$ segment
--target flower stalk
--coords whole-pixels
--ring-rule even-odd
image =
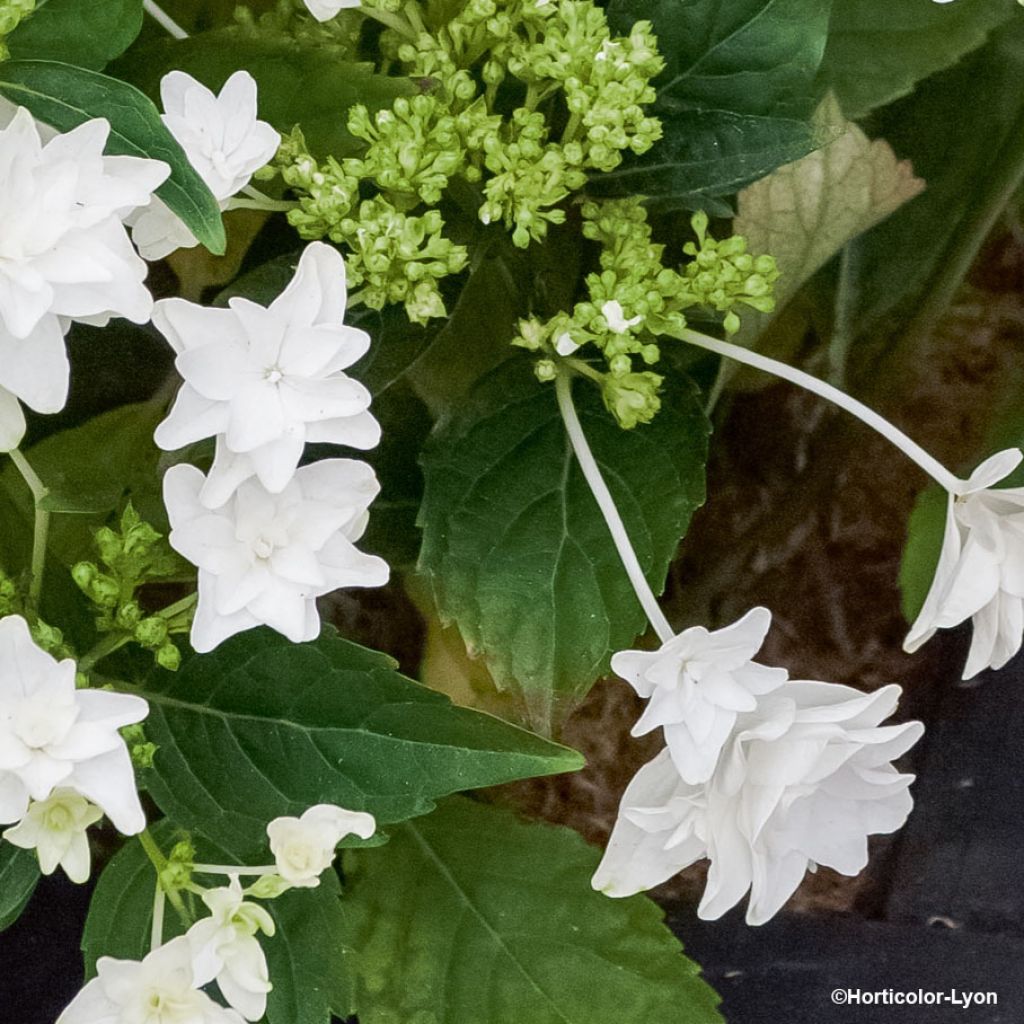
[[[143,9],[175,39],[182,40],[189,38],[188,33],[153,0],[143,0]]]
[[[46,549],[49,530],[50,512],[41,506],[49,491],[20,450],[16,448],[9,452],[10,458],[31,492],[34,509],[33,545],[31,561],[31,579],[28,600],[29,606],[33,612],[38,610],[42,590],[45,567]]]

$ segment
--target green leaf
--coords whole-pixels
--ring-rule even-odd
[[[462,410],[441,426],[422,456],[427,485],[419,523],[425,529],[419,569],[429,577],[442,618],[456,621],[471,652],[483,655],[498,685],[518,692],[533,727],[547,732],[608,668],[611,653],[628,645],[644,627],[645,620],[598,507],[576,463],[558,411],[553,385],[539,385],[527,359],[505,363],[479,383]],[[618,506],[649,582],[660,593],[675,548],[704,497],[704,466],[709,428],[695,387],[686,379],[663,397],[663,407],[653,423],[628,431],[620,429],[603,407],[597,389],[585,382],[574,393],[583,427]]]
[[[398,674],[390,658],[341,639],[329,628],[314,642],[297,645],[268,630],[253,631],[224,643],[213,653],[191,658],[176,674],[155,670],[144,688],[151,707],[146,734],[158,748],[148,782],[150,792],[165,813],[188,828],[195,828],[237,857],[266,857],[266,824],[276,816],[300,814],[311,805],[325,801],[372,813],[382,826],[430,811],[436,799],[454,792],[580,768],[583,759],[576,752],[548,742],[489,715],[453,706],[447,698]]]
[[[686,205],[697,197],[722,196],[817,147],[823,138],[810,121],[817,97],[815,78],[824,51],[831,0],[735,0],[727,5],[715,0],[611,0],[609,18],[618,31],[626,32],[636,19],[651,20],[666,67],[657,80],[658,98],[654,110],[663,120],[664,138],[642,157],[628,160],[619,170],[595,178],[589,189],[599,195],[641,194],[658,200],[661,206]]]
[[[347,49],[318,42],[262,38],[233,27],[206,32],[181,41],[166,39],[133,52],[117,69],[156,100],[162,75],[175,68],[188,72],[211,89],[218,90],[231,74],[243,66],[256,80],[259,88],[260,116],[282,132],[286,132],[299,123],[312,153],[318,157],[350,155],[364,145],[347,133],[347,110],[359,102],[373,111],[390,106],[396,97],[415,94],[418,87],[409,79],[376,74],[371,64],[346,60]]]
[[[901,592],[901,608],[908,623],[913,623],[921,610],[935,574],[943,539],[948,502],[947,492],[937,487],[929,487],[919,494],[908,523],[907,538],[900,566],[899,581]]]
[[[325,871],[317,888],[292,890],[264,905],[275,919],[276,931],[274,937],[258,936],[266,955],[273,988],[268,997],[266,1020],[269,1024],[329,1024],[332,1011],[342,1017],[350,1015],[353,997],[340,886],[335,872]],[[87,976],[94,977],[100,956],[139,960],[149,952],[156,874],[140,843],[130,839],[108,864],[99,878],[92,898],[82,940]],[[149,829],[158,846],[167,854],[180,830],[166,818]],[[231,857],[201,838],[197,845],[197,859],[203,863],[231,864]],[[164,941],[184,933],[186,926],[171,906],[166,907]],[[185,893],[191,922],[207,915],[206,907],[197,899]],[[197,874],[194,880],[210,888],[228,884],[225,876]]]
[[[821,81],[835,91],[846,116],[857,119],[911,91],[916,82],[950,66],[984,43],[988,33],[1020,12],[1016,0],[959,0],[955,3],[895,2],[891,0],[834,0],[828,40],[821,70]]]
[[[219,255],[224,253],[226,243],[219,205],[187,158],[183,150],[164,125],[155,106],[132,85],[85,69],[53,61],[27,60],[4,62],[0,67],[0,94],[29,110],[36,118],[64,133],[93,118],[106,117],[111,126],[107,147],[108,153],[163,160],[171,169],[171,176],[156,193],[210,251]]]
[[[16,921],[27,904],[40,877],[38,862],[34,852],[21,849],[7,842],[0,841],[0,931],[6,929]]]
[[[84,3],[80,0],[37,0],[35,10],[6,40],[12,58],[65,61],[88,69],[99,70],[130,47],[142,28],[143,12],[141,0],[94,0]]]
[[[615,901],[593,892],[589,882],[600,856],[571,830],[538,823],[524,824],[506,810],[454,798],[429,816],[399,827],[386,848],[346,853],[346,907],[358,980],[356,1006],[361,1024],[417,1021],[450,1024],[600,1024],[707,1024],[720,1021],[718,998],[662,922],[663,912],[644,896]]]

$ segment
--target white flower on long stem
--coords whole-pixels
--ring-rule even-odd
[[[372,398],[364,386],[342,372],[366,352],[371,342],[366,332],[343,324],[347,294],[344,262],[338,250],[322,243],[312,243],[305,248],[291,283],[267,309],[241,297],[232,299],[228,309],[204,308],[177,298],[157,302],[152,320],[177,352],[176,365],[185,382],[168,417],[154,434],[159,446],[171,450],[217,435],[217,456],[202,496],[209,508],[221,506],[241,482],[255,474],[268,490],[279,493],[292,478],[306,442],[323,441],[369,450],[380,440],[380,426],[368,410]]]
[[[354,547],[368,522],[368,507],[380,488],[371,467],[355,460],[330,459],[302,467],[280,494],[271,494],[255,480],[244,482],[227,504],[211,512],[199,500],[205,481],[202,471],[188,465],[173,466],[164,476],[164,498],[172,528],[169,538],[171,546],[198,567],[198,602],[191,635],[192,646],[199,652],[210,651],[228,637],[264,623],[296,642],[314,639],[321,629],[315,599],[340,587],[384,585],[389,575],[387,563]]]
[[[630,684],[641,697],[648,699],[647,707],[631,732],[638,737],[662,726],[670,753],[683,780],[694,784],[706,781],[713,772],[722,748],[740,713],[755,710],[758,696],[779,688],[787,680],[787,670],[759,665],[752,660],[763,643],[771,622],[771,612],[758,606],[730,626],[712,632],[703,627],[692,627],[671,638],[654,652],[632,650],[615,653],[611,662],[613,670]]]
[[[1024,488],[991,489],[1014,470],[1024,456],[1018,449],[1007,449],[984,461],[956,493],[949,495],[944,537],[936,571],[924,604],[903,645],[908,652],[916,651],[939,629],[955,626],[971,618],[973,622],[973,638],[962,678],[969,679],[985,668],[1001,668],[1020,650],[1024,636]]]
[[[321,804],[307,809],[300,817],[279,817],[268,823],[267,832],[280,876],[294,887],[315,887],[319,885],[319,875],[333,863],[336,847],[341,840],[352,833],[366,840],[373,835],[376,829],[375,819],[370,813],[349,811],[335,805]]]
[[[224,210],[230,199],[249,183],[254,172],[271,161],[280,143],[280,136],[270,125],[257,118],[257,84],[248,72],[240,70],[231,75],[217,95],[186,73],[175,69],[161,79],[161,98],[164,109],[163,122],[184,150],[187,158]],[[159,199],[154,199],[150,206],[133,219],[132,238],[145,259],[160,259],[177,249],[194,247],[199,243],[186,225]]]
[[[759,699],[757,709],[740,714],[712,779],[699,786],[682,781],[667,750],[641,768],[625,792],[611,840],[592,882],[595,888],[618,898],[651,888],[702,857],[711,859],[707,885],[698,912],[703,919],[718,918],[751,891],[747,923],[760,925],[772,917],[793,893],[808,870],[822,864],[848,876],[858,873],[867,863],[867,836],[894,832],[903,825],[913,804],[908,789],[914,776],[898,773],[890,762],[905,753],[924,732],[920,722],[884,727],[878,724],[896,709],[900,687],[889,686],[867,695],[838,684],[793,681]]]
[[[17,447],[26,427],[19,400],[40,413],[54,413],[64,407],[68,392],[69,366],[63,338],[72,320],[103,326],[112,316],[122,316],[141,324],[148,320],[154,303],[144,284],[146,268],[133,249],[120,219],[135,207],[144,205],[170,172],[164,162],[121,156],[103,156],[110,125],[103,119],[92,120],[67,133],[54,135],[44,145],[36,121],[21,107],[0,134],[0,390],[0,451]]]
[[[192,950],[187,937],[181,936],[152,951],[141,962],[102,957],[97,962],[97,977],[88,982],[58,1018],[56,1024],[243,1024],[243,1019],[235,1010],[223,1008],[198,988],[192,966]]]
[[[31,802],[28,811],[20,823],[2,832],[2,838],[20,848],[36,851],[41,872],[45,875],[52,874],[59,865],[73,882],[84,883],[89,879],[91,858],[87,834],[88,827],[100,820],[104,812],[73,790],[64,788],[55,790],[46,800]]]
[[[143,720],[148,713],[148,703],[140,697],[93,689],[75,689],[75,663],[69,659],[58,662],[33,642],[26,621],[18,615],[0,619],[0,824],[20,821],[28,810],[29,800],[46,801],[57,787],[74,790],[100,807],[123,834],[135,834],[145,827],[145,817],[138,798],[130,755],[118,729]]]
[[[360,7],[360,0],[303,0],[306,7],[315,19],[321,23],[331,20],[342,10]]]
[[[267,993],[271,990],[266,958],[256,936],[260,931],[271,937],[275,931],[274,921],[267,910],[255,903],[246,902],[237,875],[231,877],[230,886],[217,888],[203,893],[202,898],[212,915],[199,921],[186,932],[193,954],[194,985],[201,986],[215,980],[228,1004],[249,1021],[259,1021],[266,1012]]]

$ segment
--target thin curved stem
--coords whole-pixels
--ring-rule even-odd
[[[734,344],[710,337],[689,329],[665,333],[680,340],[786,380],[832,402],[860,420],[891,442],[943,488],[953,494],[961,493],[965,484],[919,445],[878,413],[834,386],[799,369]]]
[[[563,373],[555,380],[556,394],[561,415],[569,438],[580,467],[606,522],[623,565],[643,610],[662,643],[672,639],[675,633],[657,603],[657,599],[645,577],[621,517],[583,432],[571,395],[571,377]]]
[[[189,38],[189,34],[153,0],[143,0],[143,9],[174,38],[180,40]]]
[[[197,863],[192,865],[192,870],[198,873],[209,874],[249,876],[264,876],[278,873],[277,865],[247,867],[243,866],[201,864]]]
[[[31,577],[28,602],[30,608],[34,613],[38,610],[43,584],[50,519],[50,511],[40,508],[42,501],[48,496],[49,491],[20,450],[16,448],[8,453],[16,468],[30,490],[33,502],[34,514],[33,543],[31,562]]]
[[[166,901],[166,895],[161,884],[157,881],[154,898],[150,947],[151,951],[160,947],[163,943],[164,921],[164,913]]]

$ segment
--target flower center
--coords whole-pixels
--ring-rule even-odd
[[[267,559],[272,555],[275,546],[272,540],[262,535],[257,537],[253,543],[252,549],[256,556],[261,559]]]
[[[71,830],[74,826],[74,816],[70,809],[63,803],[53,804],[47,811],[44,820],[47,831],[54,832],[65,832]]]
[[[280,368],[276,365],[270,367],[265,371],[264,376],[266,381],[271,384],[277,384],[283,379],[284,375]]]
[[[74,723],[77,713],[74,705],[59,705],[39,697],[29,697],[20,702],[14,716],[13,724],[15,735],[29,748],[40,749],[63,740]]]

